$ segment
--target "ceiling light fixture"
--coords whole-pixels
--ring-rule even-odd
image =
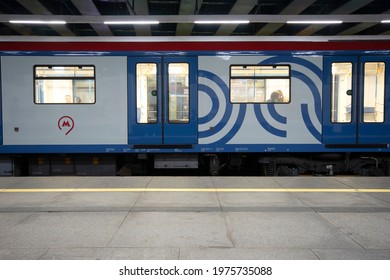
[[[10,20],[9,23],[18,24],[66,24],[66,21],[61,21],[57,20],[53,21],[33,20]]]
[[[390,20],[382,20],[381,23],[390,23]]]
[[[198,20],[193,22],[196,24],[247,24],[251,22],[248,20]]]
[[[287,24],[340,24],[344,22],[340,20],[326,20],[322,21],[318,20],[319,21],[312,20],[314,21],[309,20],[307,21],[287,21]]]
[[[159,21],[105,21],[104,24],[109,25],[146,25],[159,24]]]

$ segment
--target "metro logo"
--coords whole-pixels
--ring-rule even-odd
[[[67,135],[73,130],[74,126],[74,120],[69,116],[62,116],[58,121],[58,127],[61,131],[62,130],[64,129],[65,133],[65,135]]]

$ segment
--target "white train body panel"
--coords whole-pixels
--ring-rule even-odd
[[[3,145],[36,145],[105,144],[127,144],[127,61],[125,57],[47,56],[5,56],[1,58],[2,92],[3,136]],[[95,104],[34,104],[34,92],[33,69],[35,65],[81,65],[95,65],[96,89]]]
[[[214,144],[222,140],[222,143],[239,145],[250,144],[319,144],[321,139],[320,134],[322,130],[321,121],[321,111],[316,112],[316,107],[321,109],[322,91],[322,82],[320,76],[322,72],[322,56],[316,56],[287,57],[279,56],[275,57],[261,56],[200,56],[199,61],[199,83],[200,87],[199,94],[199,119],[205,118],[208,120],[199,124],[199,144]],[[291,96],[290,103],[282,104],[273,104],[275,112],[270,112],[268,104],[232,104],[229,99],[229,86],[230,82],[229,71],[231,65],[265,65],[275,63],[284,63],[291,66]],[[206,118],[215,108],[219,108],[217,113],[211,118]],[[303,112],[304,108],[308,109],[308,119]],[[222,123],[227,123],[220,129],[216,129]],[[239,126],[238,131],[234,132],[234,125]],[[209,90],[202,91],[202,85]],[[215,130],[214,134],[207,131]],[[204,132],[206,137],[201,137]],[[230,108],[231,112],[226,112]]]

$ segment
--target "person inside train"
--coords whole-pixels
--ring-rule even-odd
[[[72,103],[72,99],[70,95],[65,95],[65,103]]]
[[[273,92],[272,91],[270,99],[267,100],[267,102],[284,102],[283,94],[281,90],[277,90]]]
[[[271,93],[271,97],[266,101],[268,102],[284,102],[283,95],[282,91],[280,90],[275,90],[275,91]]]

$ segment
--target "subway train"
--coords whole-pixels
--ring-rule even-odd
[[[213,175],[250,171],[254,174],[287,176],[303,174],[330,175],[341,174],[390,175],[390,38],[384,36],[378,39],[323,37],[243,37],[105,38],[2,37],[0,43],[1,71],[0,92],[0,156],[12,159],[16,175],[27,169],[30,176],[39,165],[51,168],[51,175],[62,174],[60,168],[57,173],[52,167],[70,165],[66,172],[73,174],[76,160],[87,164],[113,166],[113,175],[144,174],[151,170],[202,170]],[[89,175],[85,170],[75,172],[80,175]]]

